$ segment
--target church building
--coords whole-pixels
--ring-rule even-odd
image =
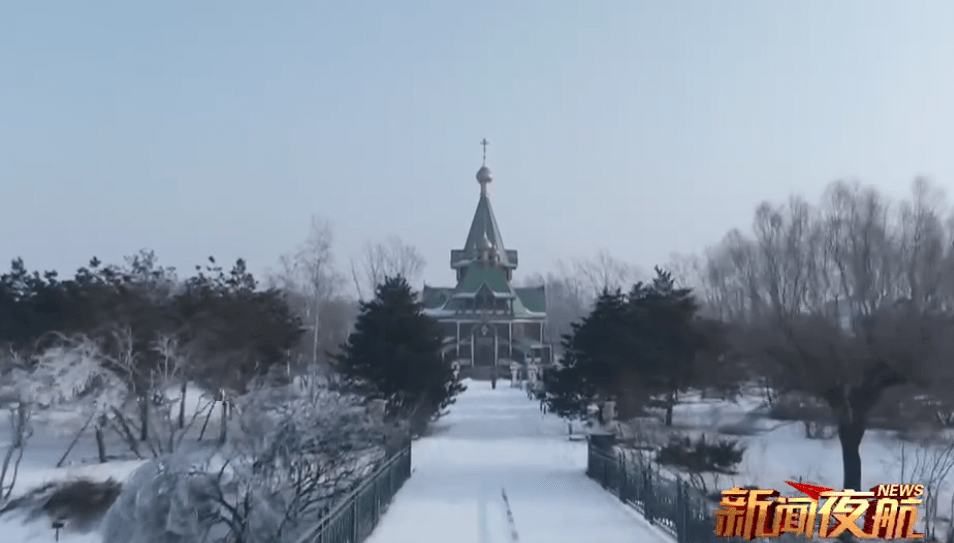
[[[501,366],[509,370],[512,364],[548,364],[554,356],[545,331],[546,315],[546,287],[515,288],[512,284],[513,273],[519,263],[517,250],[506,249],[490,201],[487,188],[493,179],[492,172],[486,165],[486,140],[484,140],[485,162],[477,173],[480,193],[475,213],[463,248],[450,251],[450,267],[456,274],[456,286],[443,288],[424,285],[422,293],[425,312],[440,322],[445,334],[444,353],[455,361],[468,373],[482,373],[466,370]]]

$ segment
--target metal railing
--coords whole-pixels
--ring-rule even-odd
[[[297,543],[361,543],[369,536],[380,520],[394,496],[411,475],[411,446],[409,444],[392,457],[338,505],[322,518],[321,522],[298,539]]]
[[[591,442],[588,447],[587,475],[601,484],[604,488],[618,496],[620,500],[638,510],[650,522],[672,535],[678,543],[735,543],[743,540],[717,537],[715,533],[715,519],[713,512],[718,508],[718,504],[709,500],[702,492],[679,478],[664,472],[638,455],[636,461],[629,460],[616,448]]]

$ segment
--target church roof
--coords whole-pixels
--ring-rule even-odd
[[[510,283],[511,272],[517,267],[517,251],[506,249],[490,203],[487,187],[493,180],[493,174],[484,163],[477,174],[477,180],[480,185],[480,197],[463,249],[451,250],[451,267],[458,271],[459,282],[455,288],[439,288],[424,286],[422,299],[426,312],[435,317],[451,317],[473,305],[470,300],[482,291],[494,297],[512,300],[513,318],[544,318],[546,313],[546,299],[544,287],[539,287],[515,289]],[[486,151],[487,141],[482,142]]]
[[[435,317],[452,316],[459,310],[465,308],[467,303],[466,299],[474,296],[482,289],[486,289],[496,297],[513,298],[513,318],[544,318],[546,313],[546,298],[544,286],[523,288],[515,288],[511,286],[500,269],[490,268],[483,268],[473,263],[467,269],[464,277],[456,288],[423,286],[422,301],[427,313]]]
[[[545,286],[542,285],[537,287],[531,287],[515,288],[514,291],[525,307],[530,311],[538,313],[546,313],[547,310]]]
[[[494,294],[504,294],[513,296],[512,288],[509,283],[504,273],[501,269],[493,267],[485,267],[478,264],[470,264],[466,270],[462,279],[455,290],[455,295],[467,294],[474,295],[485,285],[489,288],[490,292]]]
[[[451,268],[457,269],[467,266],[477,260],[482,251],[489,249],[495,253],[497,262],[506,269],[515,269],[517,265],[517,251],[506,249],[489,199],[488,186],[493,180],[492,173],[485,162],[478,171],[476,177],[480,187],[480,196],[463,249],[451,251]],[[484,147],[486,161],[486,140],[481,142]]]
[[[452,251],[452,267],[462,267],[476,260],[486,239],[497,253],[500,264],[510,268],[516,268],[517,262],[517,252],[506,250],[489,198],[485,191],[482,190],[463,249]]]

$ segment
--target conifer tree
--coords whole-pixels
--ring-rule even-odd
[[[442,335],[438,322],[423,313],[423,308],[403,276],[387,277],[376,289],[374,299],[363,303],[353,332],[336,360],[339,371],[352,383],[364,388],[373,397],[386,399],[390,416],[410,420],[416,432],[422,431],[427,422],[438,416],[442,410],[454,402],[454,397],[464,389],[453,366],[441,355]]]
[[[549,409],[562,416],[573,418],[585,416],[589,405],[602,397],[611,396],[619,381],[620,371],[625,364],[622,358],[630,348],[625,344],[629,334],[626,328],[626,299],[620,290],[612,291],[604,290],[595,302],[593,310],[581,321],[572,324],[572,332],[563,337],[564,355],[563,367],[549,374],[546,384]]]
[[[546,384],[550,409],[565,417],[585,416],[590,405],[605,400],[614,400],[619,417],[629,418],[635,415],[656,396],[665,396],[666,423],[671,425],[673,408],[677,393],[691,385],[696,377],[695,367],[698,355],[722,348],[718,337],[722,332],[697,316],[699,308],[690,290],[676,288],[671,274],[656,267],[656,276],[651,283],[637,283],[626,296],[619,291],[604,291],[597,300],[592,311],[580,322],[572,324],[572,333],[564,337],[565,356],[563,368],[555,371]]]
[[[666,416],[665,421],[667,426],[672,424],[672,412],[678,393],[691,385],[695,376],[694,365],[697,353],[707,349],[710,343],[703,330],[702,322],[697,316],[699,306],[689,289],[676,287],[671,273],[656,267],[656,275],[650,284],[636,283],[628,297],[630,327],[638,341],[639,356],[632,358],[637,366],[634,370],[639,376],[641,384],[648,393],[665,395]]]

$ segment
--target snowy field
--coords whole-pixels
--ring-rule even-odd
[[[368,543],[510,543],[512,529],[517,533],[520,543],[561,543],[598,542],[602,543],[669,542],[670,538],[649,525],[637,514],[586,476],[586,443],[567,439],[567,424],[555,416],[541,414],[538,403],[528,400],[525,392],[503,385],[492,391],[489,383],[469,381],[468,387],[446,417],[438,423],[432,435],[414,443],[412,477],[401,489]],[[503,490],[508,498],[513,525],[509,522]]]
[[[790,480],[841,489],[843,475],[840,443],[836,436],[829,439],[807,439],[802,421],[775,421],[769,418],[762,399],[754,396],[743,396],[736,402],[713,399],[702,399],[697,393],[680,398],[682,402],[674,410],[673,425],[676,432],[695,438],[703,433],[706,437],[737,439],[747,447],[737,475],[707,476],[707,483],[721,490],[735,485],[757,485],[764,488],[776,488],[783,492],[791,489],[784,482]],[[899,483],[901,475],[901,443],[893,432],[869,429],[865,435],[860,448],[862,460],[862,484],[866,489],[879,484]],[[718,431],[729,427],[747,428],[756,433],[750,436],[725,434]],[[908,443],[908,467],[910,471],[914,445]]]

